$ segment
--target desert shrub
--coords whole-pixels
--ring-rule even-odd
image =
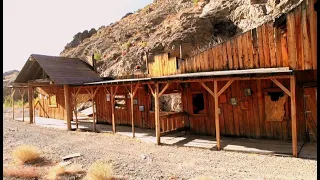
[[[195,7],[196,6],[198,5],[198,0],[192,0]]]
[[[5,96],[4,98],[3,107],[12,107],[12,101],[10,96]]]
[[[94,53],[94,59],[98,61],[101,60],[101,54],[98,53]]]
[[[40,173],[39,169],[34,167],[18,166],[13,166],[9,167],[4,167],[3,170],[3,176],[6,177],[23,178],[23,179],[32,178],[39,178],[41,173]]]
[[[147,42],[143,41],[144,42],[140,42],[139,45],[141,47],[146,47],[147,46]]]
[[[26,163],[31,163],[39,159],[40,157],[40,152],[36,147],[29,145],[20,145],[22,146],[18,146],[12,153],[12,157],[15,162],[23,164]]]
[[[87,178],[90,180],[109,180],[113,179],[112,172],[112,166],[109,164],[108,164],[101,162],[95,162],[95,163],[91,165],[91,166],[88,170],[87,174]]]
[[[131,42],[127,42],[122,45],[123,49],[127,50],[132,46]]]

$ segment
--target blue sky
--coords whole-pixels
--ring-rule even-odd
[[[78,32],[82,32],[94,28],[98,29],[101,25],[108,25],[113,22],[120,20],[126,13],[135,11],[142,8],[148,4],[152,3],[153,0],[116,0],[114,1],[108,0],[36,0],[4,0],[3,4],[4,6],[4,29],[3,33],[4,41],[4,52],[3,63],[4,67],[3,72],[15,69],[20,71],[30,54],[41,54],[58,56],[66,44],[71,41],[74,35]]]

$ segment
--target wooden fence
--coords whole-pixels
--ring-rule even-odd
[[[185,126],[185,118],[187,117],[186,113],[181,112],[179,113],[175,113],[161,116],[160,119],[160,125],[161,133],[167,133],[171,131],[174,131],[178,129],[186,127]]]

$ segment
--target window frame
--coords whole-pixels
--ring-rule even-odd
[[[48,94],[48,106],[52,108],[57,108],[58,107],[57,102],[57,95],[55,94]],[[55,97],[55,104],[52,104],[51,99],[53,97]]]
[[[192,91],[190,94],[190,103],[191,101],[190,111],[192,116],[207,116],[208,105],[209,104],[205,102],[208,102],[207,93],[204,91]],[[194,94],[198,94],[201,93],[203,94],[204,106],[204,108],[203,113],[199,114],[194,114],[193,107],[193,96]]]

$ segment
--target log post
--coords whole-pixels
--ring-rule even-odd
[[[26,90],[22,89],[22,94],[20,90],[21,96],[22,100],[21,98],[22,102],[22,119],[24,123],[24,99],[25,91]]]
[[[34,118],[33,109],[33,97],[34,93],[33,90],[34,90],[32,86],[29,86],[28,89],[28,95],[29,111],[29,123],[32,124],[33,122],[33,116]]]
[[[131,90],[130,94],[131,104],[131,115],[132,129],[133,137],[135,137],[135,133],[134,122],[134,117],[133,110],[134,112],[133,99],[134,95],[133,94],[133,89],[131,84],[131,89],[129,90]]]
[[[78,124],[77,111],[77,95],[75,95],[74,104],[74,110],[75,108],[74,112],[75,110],[76,125],[76,129],[78,129]]]
[[[160,114],[159,99],[159,85],[157,82],[155,85],[154,97],[155,99],[155,119],[156,137],[156,141],[157,145],[160,145],[161,141],[160,143],[160,116],[159,112]]]
[[[116,129],[115,118],[115,114],[114,116],[115,112],[114,114],[115,108],[114,110],[115,106],[115,97],[118,87],[117,85],[115,89],[113,88],[115,87],[111,87],[111,101],[112,117],[112,127],[113,133],[116,133]]]
[[[296,108],[296,83],[295,76],[291,76],[293,77],[290,77],[290,81],[291,97],[291,112],[292,130],[292,144],[293,156],[296,157],[298,156],[297,145],[297,131]]]
[[[12,118],[14,121],[14,96],[15,90],[13,87],[11,90],[11,94],[12,108]]]
[[[219,150],[221,149],[220,138],[220,129],[219,120],[218,103],[219,98],[218,93],[218,86],[217,81],[214,81],[214,104],[215,120],[216,136],[217,145],[217,149]]]
[[[71,108],[69,94],[70,96],[69,92],[69,88],[68,85],[63,85],[64,89],[65,106],[66,118],[67,124],[67,128],[70,132],[72,130],[71,125],[71,120],[72,116],[70,115],[72,115],[70,109]]]

